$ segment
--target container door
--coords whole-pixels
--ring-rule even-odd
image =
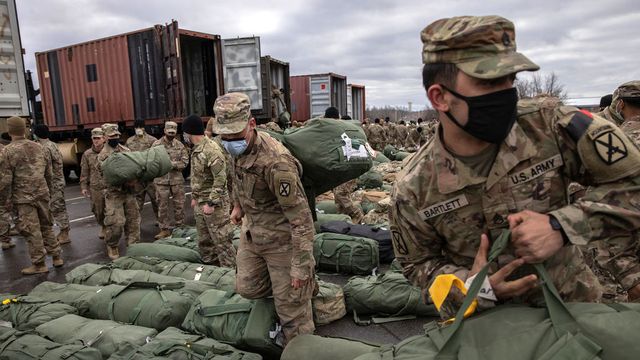
[[[310,88],[311,118],[313,118],[324,115],[325,111],[331,104],[331,92],[330,75],[318,75],[316,76],[311,76],[310,81]]]
[[[21,116],[30,116],[29,112],[25,78],[24,65],[15,4],[15,0],[2,0],[0,3],[0,16],[2,19],[2,28],[0,34],[0,77],[0,117]]]
[[[181,72],[180,51],[178,25],[178,21],[174,21],[162,28],[162,40],[165,86],[165,93],[167,117],[184,117],[184,112],[181,78]]]
[[[260,47],[260,37],[249,37],[247,38],[240,38],[223,40],[223,61],[224,75],[225,93],[234,92],[240,92],[244,93],[250,98],[252,110],[263,110],[262,86],[260,66],[260,60],[261,56]]]
[[[353,120],[353,102],[352,91],[352,87],[349,83],[349,85],[347,85],[347,115],[351,117]]]

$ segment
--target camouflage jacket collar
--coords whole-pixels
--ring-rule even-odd
[[[486,182],[485,189],[489,189],[505,176],[519,163],[534,156],[536,152],[535,144],[526,134],[516,121],[508,136],[500,146],[498,153],[487,178],[479,176],[473,173],[471,169],[447,150],[442,142],[440,136],[435,136],[433,142],[434,164],[436,171],[438,187],[439,192],[443,194],[453,193],[462,189],[468,186],[480,184]],[[436,135],[440,132],[436,130]]]
[[[197,153],[202,152],[206,145],[212,140],[210,139],[206,136],[205,135],[202,139],[202,141],[196,145],[193,146],[192,153]]]

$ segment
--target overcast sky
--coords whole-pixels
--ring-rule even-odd
[[[25,55],[26,68],[36,72],[34,52],[46,50],[161,24],[176,18],[181,28],[220,35],[224,38],[255,35],[260,36],[262,53],[290,63],[292,75],[331,72],[348,76],[348,82],[366,85],[367,105],[406,105],[410,101],[419,108],[427,104],[421,84],[421,45],[419,33],[426,25],[440,18],[462,15],[502,15],[515,23],[518,50],[540,65],[543,73],[554,71],[565,86],[570,98],[598,97],[611,92],[621,83],[640,78],[640,4],[637,0],[579,1],[568,0],[504,1],[451,0],[447,1],[415,0],[392,1],[274,0],[245,1],[205,0],[144,1],[140,0],[17,0],[21,34]]]

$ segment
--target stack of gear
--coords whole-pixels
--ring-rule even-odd
[[[375,240],[341,234],[327,233],[319,233],[314,238],[314,257],[316,261],[316,265],[319,270],[333,271],[338,273],[362,275],[370,274],[379,266],[379,255],[378,244]]]
[[[408,152],[406,152],[400,151],[393,146],[391,145],[386,145],[383,151],[385,156],[390,160],[395,161],[402,161],[406,158],[412,154]]]
[[[79,344],[73,344],[65,345],[53,342],[45,338],[31,333],[21,332],[17,330],[0,326],[0,359],[23,360],[57,360],[61,359],[70,360],[101,360],[102,356],[99,350],[95,349]]]
[[[0,305],[0,320],[8,322],[17,330],[24,331],[29,331],[44,323],[58,318],[68,314],[77,314],[76,308],[70,305],[55,302],[45,301],[37,297],[31,296],[18,296],[6,294],[1,294],[2,305]]]
[[[129,246],[127,250],[127,255],[139,257],[143,256],[159,258],[166,260],[182,261],[185,262],[201,263],[201,258],[198,251],[188,248],[158,243],[137,243]]]
[[[350,236],[366,238],[375,240],[378,244],[380,260],[381,263],[390,263],[394,260],[395,256],[391,239],[391,233],[386,227],[377,226],[353,224],[341,221],[332,221],[324,224],[320,227],[321,233],[332,233],[348,235]]]

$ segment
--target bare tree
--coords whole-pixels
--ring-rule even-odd
[[[520,98],[531,98],[540,95],[547,95],[556,97],[562,100],[567,98],[567,94],[564,85],[560,83],[558,76],[553,72],[544,76],[539,73],[535,73],[529,78],[520,78],[516,80],[516,86]]]
[[[416,121],[419,117],[425,120],[429,120],[437,116],[436,111],[429,109],[418,111],[409,111],[407,107],[399,106],[385,106],[381,107],[371,106],[366,108],[366,117],[373,121],[374,118],[384,119],[385,117],[389,117],[391,121],[396,122],[403,120],[407,122],[410,121]]]

